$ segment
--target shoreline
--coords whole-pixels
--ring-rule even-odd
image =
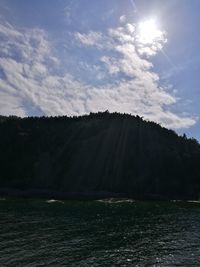
[[[196,198],[185,198],[179,198],[181,197],[174,198],[170,198],[165,196],[157,195],[135,195],[128,193],[120,193],[103,191],[77,192],[68,192],[56,191],[40,189],[27,189],[21,190],[23,189],[9,188],[0,188],[0,197],[33,198],[49,199],[66,200],[94,200],[117,199],[127,199],[131,200],[152,201],[175,201],[173,202],[180,201],[197,202],[200,200]]]

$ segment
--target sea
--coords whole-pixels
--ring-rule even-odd
[[[170,267],[177,266],[191,266],[193,267],[200,266],[200,203],[196,202],[170,201],[137,201],[126,199],[111,199],[88,201],[64,201],[51,199],[47,200],[41,199],[26,199],[0,198],[0,267],[11,267],[17,266],[21,267],[58,266],[80,267],[91,266],[132,266],[136,267],[151,266],[166,266]]]

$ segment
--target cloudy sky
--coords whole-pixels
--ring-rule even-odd
[[[199,16],[200,0],[81,0],[0,0],[0,115],[32,116],[53,115],[76,115],[106,110],[137,114],[149,120],[155,121],[168,128],[175,129],[179,134],[185,133],[200,140],[200,124],[199,120],[200,104],[200,73],[200,41],[199,32],[200,20]]]

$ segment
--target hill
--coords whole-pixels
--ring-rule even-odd
[[[153,122],[148,122],[137,116],[115,113],[110,113],[106,111],[78,117],[39,117],[19,118],[14,116],[8,117],[0,117],[0,194],[32,196],[36,195],[63,198],[70,198],[89,197],[94,198],[110,196],[124,196],[142,199],[198,199],[200,191],[200,146],[195,139],[189,139],[185,136],[178,136],[174,131],[166,129]]]

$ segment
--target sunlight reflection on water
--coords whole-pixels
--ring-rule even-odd
[[[200,235],[200,206],[198,203],[168,202],[142,202],[125,200],[87,201],[54,201],[48,202],[44,200],[11,200],[0,201],[0,266],[113,266],[200,266],[200,249],[199,245]]]

